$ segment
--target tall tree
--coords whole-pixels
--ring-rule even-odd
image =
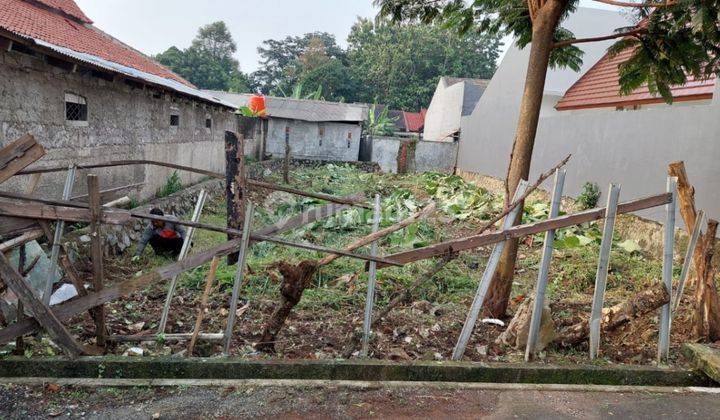
[[[254,82],[261,88],[263,92],[268,93],[280,87],[284,89],[290,89],[297,83],[301,73],[299,68],[302,64],[298,59],[308,53],[316,57],[320,53],[328,58],[339,59],[345,65],[346,53],[337,43],[334,35],[323,32],[314,32],[299,36],[289,36],[282,40],[265,40],[258,49],[261,59],[259,68],[253,75]]]
[[[246,92],[250,90],[250,81],[240,70],[238,61],[233,56],[238,49],[229,30],[224,22],[218,21],[200,28],[190,47],[183,51],[174,46],[155,57],[155,59],[200,88],[238,92]]]
[[[578,39],[560,24],[576,9],[578,0],[376,0],[381,16],[390,16],[396,21],[420,21],[426,24],[442,24],[453,27],[464,33],[470,32],[514,36],[519,47],[531,46],[524,92],[520,107],[520,114],[506,181],[506,193],[514,191],[521,179],[528,179],[548,66],[561,66],[579,69],[582,53],[576,44],[612,39],[620,40],[609,50],[613,56],[628,49],[632,51],[631,58],[620,65],[620,93],[626,94],[645,84],[653,94],[661,95],[668,102],[672,101],[670,86],[686,84],[688,75],[698,78],[706,78],[719,73],[720,47],[720,0],[593,0],[599,2],[624,8],[643,20],[637,27],[621,28],[612,33],[585,39]],[[505,314],[510,296],[518,245],[516,240],[510,242],[506,248],[486,302],[486,308],[491,315],[500,316]]]
[[[359,19],[352,29],[348,39],[348,55],[353,79],[364,88],[358,92],[358,100],[370,103],[377,101],[398,109],[418,110],[429,105],[439,79],[443,76],[482,78],[491,78],[494,73],[501,43],[497,35],[470,33],[462,34],[444,29],[437,25],[420,25],[416,24],[394,25],[384,21],[374,22],[367,19]]]

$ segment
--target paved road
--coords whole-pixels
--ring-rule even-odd
[[[720,394],[691,393],[601,392],[411,388],[360,389],[341,387],[260,387],[246,386],[218,388],[197,387],[153,388],[142,387],[128,388],[51,386],[46,387],[34,386],[0,385],[0,418],[104,418],[137,420],[147,418],[291,418],[400,418],[574,419],[631,419],[690,418],[711,419],[720,417]]]

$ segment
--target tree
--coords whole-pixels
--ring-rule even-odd
[[[253,75],[254,82],[263,92],[268,93],[277,89],[290,90],[297,82],[302,73],[300,68],[303,64],[300,58],[304,55],[307,65],[319,55],[323,55],[329,59],[338,59],[344,66],[346,58],[345,52],[337,43],[334,35],[323,32],[314,32],[299,36],[289,36],[282,40],[265,40],[258,49],[261,59],[259,68]]]
[[[154,58],[201,89],[225,90],[235,92],[250,92],[250,80],[240,71],[238,62],[233,55],[238,49],[227,27],[224,22],[219,21],[200,28],[190,47],[183,51],[174,46]]]
[[[348,39],[348,58],[353,79],[364,88],[358,92],[358,101],[370,103],[377,101],[397,109],[418,110],[429,105],[439,79],[443,76],[482,78],[491,78],[494,73],[501,43],[497,35],[470,33],[460,35],[436,25],[407,24],[398,26],[386,21],[373,22],[367,19],[359,19],[352,29]]]
[[[506,197],[516,189],[521,179],[528,178],[548,66],[560,66],[578,70],[582,62],[582,52],[576,45],[581,43],[618,39],[609,52],[614,55],[626,50],[632,50],[632,56],[620,66],[620,93],[627,94],[646,84],[651,93],[661,95],[668,103],[672,102],[670,86],[686,84],[689,74],[695,78],[705,78],[718,74],[720,55],[720,0],[593,0],[624,8],[634,14],[640,23],[635,27],[617,29],[613,34],[601,34],[594,38],[578,39],[560,24],[577,8],[577,0],[374,0],[380,7],[380,16],[391,16],[394,21],[422,22],[426,24],[442,24],[456,29],[463,33],[470,32],[499,35],[513,35],[520,49],[530,45],[530,52],[524,92],[520,107],[520,114],[506,180]],[[507,310],[519,243],[515,240],[508,243],[486,301],[486,311],[495,316],[503,316]]]

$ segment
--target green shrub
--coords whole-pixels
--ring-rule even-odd
[[[591,209],[597,207],[601,194],[600,188],[597,183],[586,182],[581,193],[578,197],[577,202],[581,205],[582,209]]]
[[[182,190],[183,186],[181,182],[180,177],[177,171],[173,171],[173,172],[167,179],[164,185],[158,191],[156,195],[159,199],[160,198],[166,197],[171,195]]]

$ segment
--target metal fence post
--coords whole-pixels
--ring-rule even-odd
[[[615,220],[617,215],[617,207],[620,191],[620,186],[615,184],[611,184],[609,190],[608,204],[607,205],[599,261],[597,270],[596,279],[590,323],[590,358],[595,359],[599,353],[602,314],[602,310],[604,303],[604,295],[606,288],[610,257],[612,246]]]
[[[162,334],[165,333],[171,304],[177,285],[179,275],[175,275],[171,280],[158,329],[158,334]],[[195,229],[192,227],[188,227],[181,250],[177,260],[179,261],[183,260],[189,252]],[[204,189],[200,191],[192,217],[192,222],[198,222],[207,198],[207,194]]]
[[[249,245],[251,225],[254,212],[254,205],[249,202],[246,211],[243,229],[242,233],[241,246],[238,256],[237,266],[230,303],[230,307],[226,329],[223,339],[223,355],[228,356],[235,321],[240,289],[244,276],[245,263],[249,249]]]
[[[367,357],[369,349],[369,340],[374,302],[376,283],[377,263],[372,260],[369,264],[366,302],[364,318],[363,333],[361,356]],[[373,227],[373,233],[376,233],[379,229],[381,214],[381,208],[380,195],[375,195]],[[378,241],[374,241],[371,246],[371,256],[377,256],[378,248]]]
[[[673,254],[674,256],[674,240],[676,215],[677,185],[678,179],[674,177],[669,177],[667,181],[667,190],[673,197],[672,201],[665,206],[667,211],[664,235],[663,270],[663,282],[668,292],[669,296],[672,296]],[[658,362],[663,363],[667,361],[669,354],[671,319],[671,303],[669,302],[661,308],[659,332],[658,355]],[[696,218],[696,226],[702,221],[698,218]]]
[[[468,314],[459,338],[453,351],[452,360],[460,360],[464,354],[466,348],[476,323],[486,295],[495,272],[501,255],[507,241],[503,241],[495,246],[489,259],[487,265],[480,282],[470,310]],[[522,206],[518,206],[506,217],[503,226],[503,230],[509,229],[513,224],[518,214],[523,210]],[[529,186],[527,181],[521,181],[516,191],[512,203],[516,202],[525,192]]]
[[[545,295],[548,279],[550,265],[552,258],[555,234],[555,230],[552,229],[546,232],[545,237],[543,253],[539,270],[533,309],[525,354],[525,360],[530,361],[534,354],[541,323],[545,299]],[[558,217],[560,210],[565,179],[566,174],[565,170],[558,169],[555,174],[554,186],[549,219]]]
[[[49,305],[52,293],[54,279],[58,274],[58,262],[62,238],[64,233],[65,221],[61,220],[57,220],[51,251],[50,264],[47,275],[48,275],[43,293],[42,300],[44,304]],[[69,200],[71,196],[76,174],[76,167],[72,164],[68,169],[66,180],[64,187],[62,199],[65,200]]]
[[[675,295],[672,308],[672,317],[679,306],[683,294],[686,281],[689,275],[690,269],[693,262],[693,258],[702,231],[702,227],[705,223],[705,213],[701,209],[697,215],[695,224],[685,256],[681,273],[678,284],[678,288]]]

